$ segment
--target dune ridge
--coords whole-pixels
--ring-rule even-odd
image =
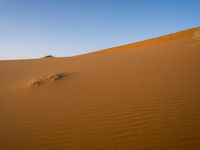
[[[49,59],[43,59],[8,61],[0,61],[0,150],[56,150],[60,149],[81,150],[85,149],[90,150],[171,150],[200,150],[200,79],[199,81],[200,73],[200,41],[194,39],[194,35],[199,28],[192,29],[161,37],[127,45],[78,56],[62,58],[52,57]],[[37,88],[33,87],[35,83]]]
[[[103,50],[92,53],[94,54],[105,53],[120,52],[129,51],[131,48],[131,50],[138,49],[153,47],[159,46],[161,45],[165,45],[170,43],[177,42],[188,39],[195,36],[195,35],[200,29],[200,27],[196,27],[188,30],[180,31],[179,32],[166,35],[159,37],[154,38],[145,40],[144,41],[140,41],[135,43],[131,43],[129,44],[116,47],[110,48]]]

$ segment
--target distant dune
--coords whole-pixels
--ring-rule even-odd
[[[200,41],[198,37],[199,27],[188,30],[131,44],[125,45],[74,57],[58,58],[50,56],[40,59],[26,60],[0,61],[0,150],[200,150]]]

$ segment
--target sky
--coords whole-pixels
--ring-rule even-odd
[[[195,27],[200,26],[200,0],[0,0],[0,60],[9,59],[18,59],[39,58],[47,55],[62,56],[71,56],[78,55],[111,47],[122,45],[178,31]]]

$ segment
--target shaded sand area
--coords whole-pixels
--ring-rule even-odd
[[[200,42],[195,34],[200,28],[192,29],[136,43],[126,45],[79,56],[62,58],[50,57],[32,60],[0,61],[0,150],[200,150]]]

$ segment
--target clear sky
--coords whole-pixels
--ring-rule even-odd
[[[0,0],[0,59],[10,59],[33,58],[42,57],[49,54],[57,56],[69,56],[76,55],[98,50],[142,40],[194,27],[200,26],[200,0]]]

